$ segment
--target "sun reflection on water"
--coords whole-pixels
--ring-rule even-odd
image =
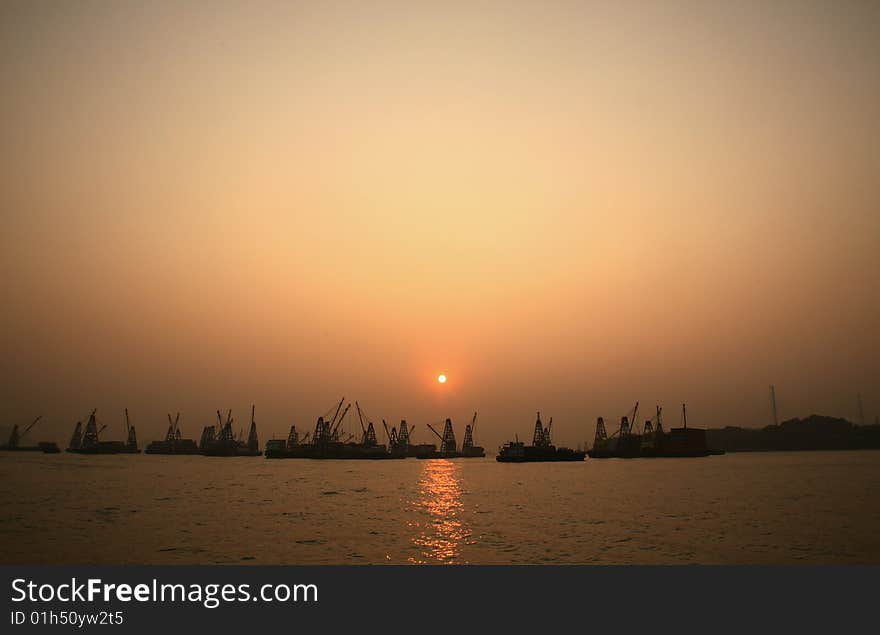
[[[462,520],[463,506],[461,499],[462,489],[458,474],[460,468],[455,462],[447,460],[425,460],[419,484],[418,498],[413,505],[420,514],[420,520],[408,524],[414,531],[412,542],[420,550],[420,556],[408,558],[413,563],[459,563],[461,546],[470,543],[471,531]]]

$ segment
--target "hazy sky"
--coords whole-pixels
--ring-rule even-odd
[[[477,439],[490,448],[515,433],[529,435],[536,409],[553,416],[557,440],[573,444],[592,437],[596,416],[616,421],[636,402],[665,405],[670,425],[686,400],[691,425],[763,425],[770,419],[768,385],[776,384],[781,417],[822,413],[857,418],[856,393],[861,391],[868,419],[880,412],[880,5],[872,2],[444,2],[3,2],[0,6],[0,195],[3,304],[0,418],[5,424],[46,416],[41,438],[66,439],[74,422],[95,407],[120,439],[123,406],[130,408],[142,442],[162,435],[165,412],[181,410],[184,436],[196,437],[217,408],[233,408],[241,422],[254,402],[263,439],[295,423],[306,429],[342,395],[359,400],[373,417],[420,425],[453,416],[461,434],[472,410],[481,411]]]

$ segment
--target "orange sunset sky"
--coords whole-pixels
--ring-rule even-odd
[[[292,422],[306,429],[343,394],[390,424],[404,417],[421,428],[451,415],[461,433],[473,410],[481,412],[477,440],[490,448],[516,433],[527,437],[538,409],[553,419],[558,440],[574,445],[592,437],[596,416],[615,422],[636,402],[665,405],[670,425],[686,400],[692,426],[763,425],[770,421],[768,385],[776,384],[781,418],[819,413],[858,419],[857,392],[871,423],[880,408],[880,4],[869,2],[379,2],[3,2],[0,8],[0,198],[3,295],[0,424],[9,425],[45,415],[42,437],[62,439],[94,406],[121,439],[122,408],[129,407],[143,443],[163,434],[165,413],[180,411],[184,436],[196,437],[218,408],[232,408],[241,422],[254,402],[261,436],[284,435]]]

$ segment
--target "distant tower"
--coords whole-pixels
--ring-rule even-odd
[[[544,445],[544,431],[542,423],[540,417],[540,412],[538,412],[533,436],[533,446],[540,447]]]
[[[319,445],[328,441],[329,441],[329,436],[325,439],[324,435],[325,433],[325,423],[323,417],[319,416],[316,422],[315,429],[312,438],[312,443],[315,445]]]
[[[595,448],[603,446],[607,440],[607,434],[605,426],[603,417],[598,417],[597,422],[595,435],[593,447]]]
[[[778,419],[776,398],[775,391],[775,386],[771,384],[770,389],[771,404],[772,406],[773,424],[778,427]]]
[[[130,425],[128,411],[126,407],[125,412],[125,418],[127,434],[127,440],[126,442],[127,446],[133,449],[137,450],[137,443],[136,432],[135,427]]]
[[[227,415],[227,419],[225,423],[222,422],[220,411],[218,411],[218,420],[221,424],[218,439],[220,443],[228,445],[233,443],[235,440],[235,436],[232,428],[233,420],[230,409]]]
[[[73,449],[77,449],[81,446],[82,434],[82,425],[81,421],[77,421],[76,425],[73,433],[68,447]]]
[[[82,434],[82,425],[81,421],[77,421],[76,425],[69,444],[69,448],[77,449],[81,446]]]
[[[475,411],[471,424],[466,425],[464,439],[462,445],[462,449],[463,451],[472,449],[474,446],[473,434],[475,429],[476,423],[477,414]]]
[[[440,449],[441,453],[453,453],[457,451],[457,446],[451,419],[447,418],[445,424],[441,442],[441,447]]]
[[[406,447],[408,446],[410,441],[409,432],[408,426],[406,420],[402,419],[400,423],[398,435],[398,441],[401,446]]]
[[[362,443],[368,447],[372,447],[377,445],[377,439],[373,422],[368,421],[368,425],[366,430],[364,434]]]
[[[472,426],[469,424],[467,424],[465,429],[464,440],[463,438],[462,449],[464,450],[472,448],[474,444],[473,439],[473,435]]]
[[[14,424],[9,440],[6,447],[13,448],[17,447],[20,438],[18,424]]]
[[[252,405],[252,411],[251,420],[247,444],[248,449],[252,452],[256,452],[259,451],[259,443],[256,425],[254,417],[255,413],[255,405]]]
[[[175,428],[174,423],[171,417],[170,413],[168,413],[169,428],[167,430],[165,439],[166,443],[173,443],[175,439]]]
[[[619,430],[618,435],[621,438],[628,436],[630,432],[630,425],[628,417],[626,415],[622,416]]]
[[[86,448],[97,446],[98,442],[98,432],[95,415],[96,411],[94,409],[89,418],[79,447]]]
[[[199,444],[199,448],[203,450],[209,445],[215,441],[216,437],[216,427],[212,425],[203,427],[203,431],[200,440]]]

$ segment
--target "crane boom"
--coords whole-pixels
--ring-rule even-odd
[[[33,420],[21,434],[19,437],[19,441],[35,426],[42,417],[42,415],[40,415]]]
[[[356,400],[356,406],[358,414],[359,421],[363,432],[366,433],[366,429],[364,425],[363,420],[362,412],[360,408],[359,404]]]
[[[427,424],[427,426],[442,442],[443,440],[443,436],[439,433],[429,424]]]
[[[341,424],[350,408],[350,403],[346,405],[346,406],[338,420],[331,430],[331,436]]]
[[[333,417],[330,422],[330,427],[332,427],[336,421],[340,411],[345,399],[344,395],[338,404]]]

